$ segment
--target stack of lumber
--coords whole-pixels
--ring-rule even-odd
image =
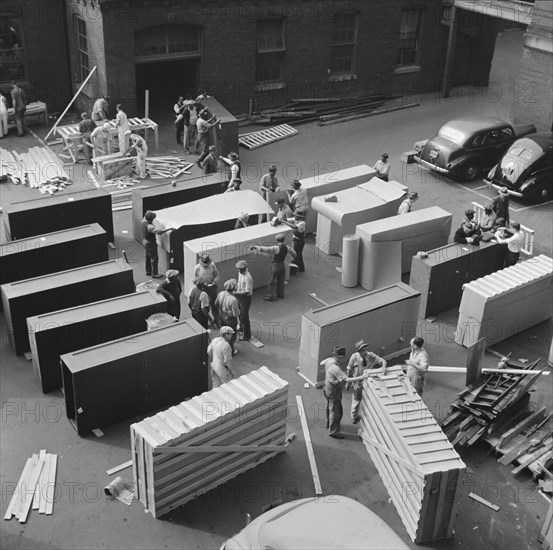
[[[549,550],[553,548],[553,502],[551,502],[541,531],[538,539],[541,544],[542,550]]]
[[[502,456],[497,460],[504,465],[517,464],[511,472],[515,475],[527,468],[536,480],[545,473],[551,475],[547,467],[553,465],[553,438],[552,434],[553,422],[553,413],[547,414],[547,408],[545,407],[535,412],[525,411],[523,419],[519,421],[511,428],[498,437],[486,437],[486,441],[490,444],[496,453]]]
[[[365,380],[361,408],[360,435],[384,483],[409,535],[416,544],[425,543],[452,537],[452,535],[466,467],[430,412],[403,374],[400,366],[388,367],[386,375],[372,375]]]
[[[535,375],[493,373],[480,379],[458,394],[458,398],[451,405],[452,412],[442,421],[442,427],[454,445],[458,445],[462,447],[470,446],[487,434],[492,435],[500,430],[504,424],[518,412],[529,400],[528,390],[539,377],[542,371],[536,371]],[[539,363],[539,359],[523,368],[530,371]]]
[[[195,163],[190,163],[187,159],[180,157],[172,157],[146,157],[146,167],[150,177],[153,179],[173,179],[182,174],[190,174],[189,170]]]
[[[43,194],[47,193],[52,194],[57,191],[64,188],[72,183],[69,179],[63,165],[54,153],[49,148],[36,146],[28,149],[26,153],[10,152],[0,148],[1,164],[1,176],[9,179],[15,184],[28,184],[32,188],[38,188]]]
[[[32,510],[38,510],[40,514],[52,515],[55,496],[55,485],[57,465],[57,456],[46,452],[46,450],[41,450],[39,454],[34,454],[27,461],[5,515],[4,519],[8,520],[15,516],[21,523],[25,523],[32,505]]]
[[[151,513],[157,518],[267,460],[285,449],[286,413],[288,384],[264,366],[257,370],[231,381],[131,426],[131,438],[134,480],[138,498]]]

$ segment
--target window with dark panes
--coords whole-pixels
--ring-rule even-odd
[[[22,22],[18,19],[3,15],[0,18],[0,81],[5,82],[15,80],[26,80],[26,61],[22,27]]]
[[[330,67],[331,73],[354,72],[355,49],[357,37],[357,14],[353,13],[338,13],[334,15],[333,26],[331,56]]]
[[[256,57],[255,80],[259,82],[276,81],[282,81],[284,72],[285,45],[284,32],[284,20],[280,19],[271,19],[257,21],[256,46]]]
[[[86,22],[82,19],[75,17],[77,41],[77,44],[79,80],[83,81],[89,76],[89,63],[88,50],[87,35]]]
[[[161,56],[168,57],[180,57],[188,55],[198,55],[200,52],[200,33],[199,28],[185,25],[161,25],[144,29],[135,33],[135,57]]]
[[[400,42],[399,46],[397,64],[401,66],[417,64],[419,59],[419,44],[421,32],[422,14],[422,9],[406,9],[402,11],[402,18],[400,30]]]

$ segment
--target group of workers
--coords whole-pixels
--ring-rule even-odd
[[[502,245],[504,267],[509,267],[516,264],[520,257],[520,252],[525,242],[525,236],[519,223],[509,219],[509,194],[506,188],[500,188],[493,201],[485,205],[483,213],[478,223],[475,219],[476,215],[475,209],[467,209],[460,226],[454,233],[453,242],[460,244],[470,244],[477,245],[481,242],[496,241]]]

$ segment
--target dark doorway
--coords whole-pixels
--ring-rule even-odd
[[[198,95],[198,75],[199,59],[186,59],[188,60],[165,61],[150,63],[142,63],[136,64],[136,77],[137,97],[139,110],[144,111],[144,103],[145,91],[149,89],[150,105],[150,113],[166,111],[172,112],[172,108],[179,95],[188,96],[194,98]]]

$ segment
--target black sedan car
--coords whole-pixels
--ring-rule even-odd
[[[468,118],[449,121],[442,126],[436,136],[426,142],[415,159],[424,167],[458,180],[471,181],[480,177],[485,169],[495,165],[509,146],[517,139],[528,134],[536,132],[535,125],[528,125],[513,127],[509,123],[497,118]]]
[[[553,199],[553,133],[537,133],[517,140],[506,152],[497,165],[493,167],[484,181],[496,188],[506,188],[511,195],[531,200],[545,202]]]

